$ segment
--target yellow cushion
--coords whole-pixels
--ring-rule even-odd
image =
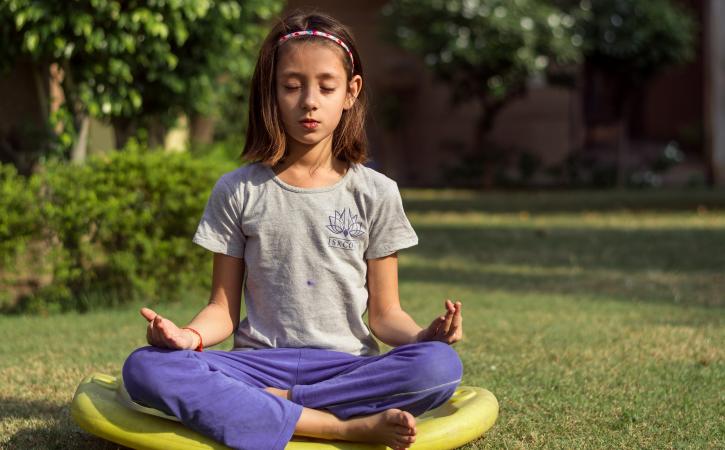
[[[100,373],[95,373],[85,378],[76,390],[71,407],[71,414],[80,427],[92,434],[125,446],[137,449],[161,450],[176,449],[227,449],[227,447],[186,427],[175,419],[155,409],[146,408],[131,401],[124,389],[120,378]],[[477,387],[459,386],[452,398],[443,405],[416,418],[418,434],[412,450],[439,450],[456,448],[481,436],[494,424],[498,414],[498,402],[491,392]],[[309,439],[296,437],[285,447],[289,450],[374,450],[383,450],[384,446],[350,442]]]

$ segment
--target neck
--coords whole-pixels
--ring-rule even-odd
[[[287,155],[283,161],[278,163],[279,169],[285,169],[291,166],[294,166],[299,169],[307,169],[311,173],[321,169],[325,171],[331,170],[336,171],[344,171],[344,163],[336,158],[332,154],[332,135],[314,145],[307,145],[291,140],[287,140]]]

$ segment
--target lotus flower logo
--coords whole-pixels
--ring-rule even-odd
[[[365,233],[362,229],[362,223],[358,221],[358,215],[353,216],[350,209],[344,209],[339,212],[336,209],[334,217],[329,215],[329,224],[326,228],[336,234],[341,234],[346,237],[355,238]]]

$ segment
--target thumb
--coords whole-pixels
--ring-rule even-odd
[[[157,313],[150,309],[150,308],[143,307],[140,311],[141,315],[148,321],[150,322],[156,317]]]

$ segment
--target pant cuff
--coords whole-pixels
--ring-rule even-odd
[[[295,385],[290,388],[290,401],[296,404],[304,406],[304,385]]]
[[[302,412],[303,408],[302,406],[288,401],[289,405],[288,412],[284,427],[280,433],[272,449],[284,450],[291,439]]]

